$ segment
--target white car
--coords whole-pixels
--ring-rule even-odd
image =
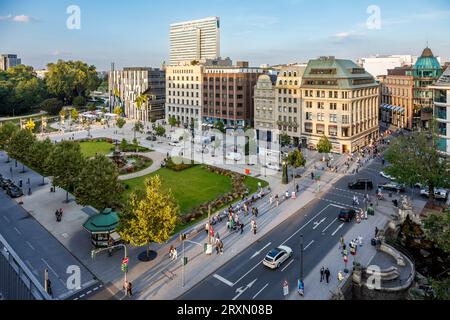
[[[281,169],[278,164],[274,163],[270,163],[270,162],[266,164],[266,168],[273,170],[280,171]]]
[[[276,269],[280,267],[285,261],[292,257],[293,253],[292,249],[286,246],[279,246],[279,247],[272,250],[267,254],[263,261],[263,264],[271,269]]]
[[[381,171],[380,174],[381,176],[387,179],[394,181],[396,180],[396,178],[385,173],[386,172]]]
[[[177,147],[181,145],[179,141],[170,141],[169,144],[169,146],[172,146]]]
[[[242,159],[242,155],[240,153],[231,152],[227,153],[226,158],[226,159],[230,160],[239,161]]]
[[[439,188],[435,188],[434,191],[434,197],[435,199],[439,199],[446,200],[448,197],[448,191],[445,189]],[[429,197],[429,189],[427,188],[420,190],[420,195],[425,197]]]

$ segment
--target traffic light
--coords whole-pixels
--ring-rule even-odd
[[[123,272],[127,272],[128,270],[128,264],[126,264],[122,263],[121,266],[121,271]]]

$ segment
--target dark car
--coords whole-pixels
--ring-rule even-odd
[[[379,188],[381,188],[385,190],[397,192],[405,192],[406,189],[404,185],[392,182],[388,183],[387,183],[379,185]]]
[[[346,222],[350,222],[354,219],[356,212],[354,209],[342,209],[339,214],[338,217],[339,220]]]
[[[147,137],[146,140],[151,141],[156,141],[157,140],[156,136],[152,135],[151,135]]]
[[[12,180],[8,179],[4,179],[0,180],[0,186],[4,189],[2,190],[6,190],[9,187],[14,184]]]
[[[23,192],[22,189],[14,185],[13,185],[7,189],[7,194],[12,198],[17,198],[23,196]]]
[[[368,190],[372,190],[373,188],[373,182],[369,180],[365,179],[358,179],[358,180],[351,182],[349,182],[348,187],[350,189],[354,189],[363,190],[367,189]]]

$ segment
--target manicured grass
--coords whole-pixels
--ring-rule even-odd
[[[144,181],[151,176],[158,175],[162,178],[163,187],[171,190],[180,207],[181,214],[189,213],[193,209],[208,201],[213,200],[219,196],[232,190],[231,182],[230,178],[209,172],[200,166],[195,167],[178,172],[163,168],[147,176],[126,180],[124,183],[130,187],[124,192],[123,199],[125,202],[130,193],[134,190],[142,189],[144,185]]]
[[[269,183],[263,180],[258,179],[250,176],[246,176],[244,181],[246,185],[249,190],[249,194],[252,194],[258,191],[258,182],[261,182],[261,186],[264,188],[268,186],[269,184]]]
[[[112,143],[106,142],[80,142],[81,151],[83,155],[87,158],[89,158],[94,157],[97,153],[106,155],[110,153],[111,153],[111,149],[114,147]]]

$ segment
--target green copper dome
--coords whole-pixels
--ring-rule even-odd
[[[421,56],[417,61],[413,69],[416,71],[417,70],[441,70],[441,68],[440,64],[437,59],[433,54],[430,48],[426,47],[428,48],[425,48]]]

